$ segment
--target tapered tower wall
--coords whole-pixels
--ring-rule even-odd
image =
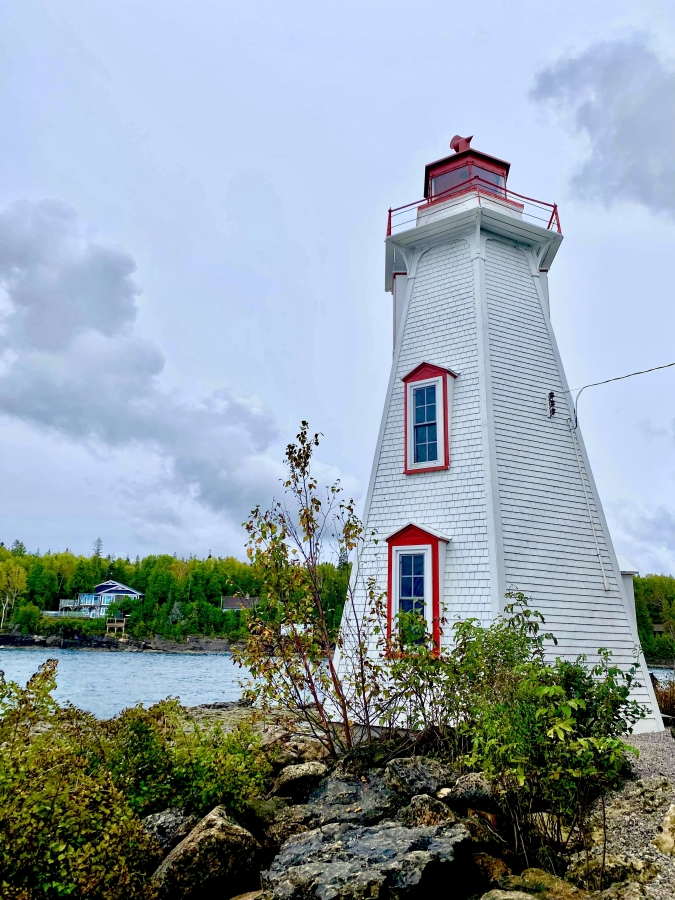
[[[375,533],[379,543],[369,542],[361,554],[354,583],[358,615],[366,609],[365,580],[372,576],[383,591],[397,578],[387,540],[413,522],[417,541],[426,528],[431,542],[443,541],[439,578],[432,602],[446,621],[440,641],[452,644],[452,622],[472,616],[487,626],[504,608],[507,589],[524,591],[559,641],[549,654],[573,659],[583,653],[593,662],[600,647],[612,650],[614,661],[626,668],[636,661],[639,646],[634,619],[579,430],[573,430],[571,400],[550,320],[546,272],[562,240],[561,234],[524,220],[517,207],[477,193],[419,207],[415,224],[388,239],[387,277],[405,267],[405,277],[394,287],[396,348],[364,513],[365,534]],[[453,387],[449,418],[449,468],[410,471],[406,461],[406,382],[424,362],[435,372],[450,370]],[[643,658],[639,659],[641,682],[633,697],[648,706],[652,715],[637,728],[656,731],[663,727]],[[556,414],[550,417],[546,397],[555,394]]]

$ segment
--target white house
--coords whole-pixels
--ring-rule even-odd
[[[386,242],[385,284],[393,296],[394,350],[392,368],[364,512],[365,532],[376,531],[381,540],[363,550],[359,568],[362,579],[372,575],[387,589],[390,623],[399,610],[420,610],[441,645],[450,642],[452,621],[472,616],[487,624],[503,610],[507,589],[522,590],[545,616],[547,626],[559,640],[555,653],[571,659],[584,652],[592,662],[601,646],[610,649],[619,665],[630,666],[639,647],[633,604],[616,557],[580,431],[575,425],[572,404],[550,319],[548,273],[563,239],[557,207],[518,195],[506,188],[510,164],[470,147],[470,138],[454,138],[451,147],[456,152],[425,167],[424,199],[390,212]],[[636,698],[650,707],[650,717],[638,726],[647,731],[663,728],[643,658]],[[357,603],[363,608],[366,592],[357,584]]]
[[[107,616],[110,603],[116,600],[141,598],[143,594],[119,582],[113,580],[109,580],[100,584],[96,585],[92,593],[82,593],[78,594],[77,600],[60,600],[59,611],[69,610],[88,613],[91,618]]]

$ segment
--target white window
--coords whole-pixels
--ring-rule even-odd
[[[420,546],[402,546],[393,548],[393,585],[394,600],[392,611],[393,618],[400,612],[417,613],[424,617],[428,632],[433,632],[433,618],[432,549],[430,544]]]
[[[446,410],[449,406],[448,393],[451,389],[454,378],[443,375],[421,381],[411,381],[406,384],[407,444],[407,471],[431,468],[445,468],[448,464],[446,449]]]

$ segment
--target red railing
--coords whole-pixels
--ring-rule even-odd
[[[518,214],[528,221],[534,220],[536,224],[545,223],[546,229],[562,233],[557,205],[533,199],[490,183],[476,176],[468,181],[430,199],[423,199],[388,211],[387,236],[417,225],[420,212],[431,210],[433,206],[462,195],[474,192],[478,194],[479,204],[481,198],[504,200],[517,209]]]

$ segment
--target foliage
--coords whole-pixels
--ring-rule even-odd
[[[648,574],[650,575],[634,578],[634,588],[636,603],[644,603],[652,623],[661,625],[671,618],[675,618],[675,577],[663,575]]]
[[[319,444],[319,436],[310,434],[307,422],[303,422],[296,441],[286,448],[287,479],[282,483],[291,507],[277,501],[266,513],[256,508],[245,526],[249,536],[247,552],[254,571],[259,578],[264,601],[259,607],[244,613],[248,634],[244,647],[235,649],[235,659],[252,674],[246,696],[264,708],[278,705],[301,714],[333,757],[352,747],[354,724],[364,726],[367,740],[371,740],[370,695],[379,685],[367,652],[368,635],[360,633],[350,645],[351,677],[339,672],[334,650],[345,650],[345,632],[336,633],[346,593],[348,603],[354,603],[354,579],[350,582],[348,555],[362,544],[362,527],[354,512],[354,503],[342,500],[339,482],[327,488],[323,495],[310,469],[314,450]],[[340,561],[337,571],[324,560],[329,540],[333,539]]]
[[[105,900],[133,900],[152,897],[145,878],[157,860],[155,844],[148,837],[107,770],[93,762],[92,748],[95,744],[95,719],[76,710],[59,708],[49,694],[55,686],[56,661],[48,661],[24,688],[0,679],[0,885],[3,898],[60,898],[68,895]]]
[[[190,719],[176,700],[166,700],[146,710],[138,706],[104,723],[71,706],[59,707],[50,694],[55,686],[56,660],[45,663],[24,688],[0,678],[0,896],[20,900],[40,900],[71,896],[104,900],[137,900],[154,897],[154,890],[148,878],[159,860],[159,848],[142,828],[138,817],[178,804],[202,815],[220,803],[236,813],[245,802],[263,790],[271,769],[260,749],[260,739],[247,724],[228,734],[217,727],[204,727]]]
[[[659,708],[662,714],[672,720],[675,720],[675,680],[669,678],[663,682],[653,679],[654,691]]]
[[[511,605],[487,628],[470,619],[455,624],[452,652],[438,651],[430,634],[420,637],[419,626],[400,616],[396,636],[390,647],[389,680],[379,702],[382,718],[416,732],[416,739],[460,765],[488,776],[512,825],[513,848],[531,865],[535,862],[555,871],[562,868],[566,852],[588,844],[588,824],[591,802],[618,783],[625,769],[625,753],[633,751],[620,739],[645,712],[630,696],[636,669],[626,672],[611,664],[611,653],[600,649],[597,664],[588,665],[586,659],[546,661],[545,644],[555,639],[539,630],[543,619],[522,593],[510,593]]]
[[[23,633],[30,634],[37,633],[41,619],[41,611],[35,604],[27,603],[19,606],[15,611],[13,617],[14,624],[20,626]]]
[[[5,619],[9,617],[17,598],[25,588],[27,582],[25,569],[10,558],[4,561],[0,561],[0,605],[1,609],[0,618],[0,628],[4,625]]]
[[[234,642],[245,638],[247,631],[238,610],[220,611],[221,596],[260,596],[263,591],[260,577],[249,563],[230,557],[200,560],[193,557],[182,559],[168,555],[150,556],[133,561],[112,556],[103,557],[101,545],[97,538],[91,557],[77,556],[67,551],[62,553],[29,554],[21,541],[15,541],[11,550],[0,544],[0,573],[10,564],[22,582],[7,608],[6,622],[14,602],[29,602],[44,610],[57,610],[61,599],[73,599],[80,593],[92,592],[97,584],[109,579],[117,580],[143,593],[144,597],[137,600],[125,600],[112,606],[110,612],[128,615],[127,632],[132,636],[142,638],[157,634],[168,639],[182,641],[189,635],[223,636]],[[321,570],[325,596],[327,623],[332,635],[337,632],[344,603],[349,569],[323,560]],[[49,625],[44,619],[40,624],[40,633],[62,633],[61,626]],[[84,632],[68,623],[64,628],[70,632],[67,636]]]
[[[224,733],[218,726],[206,728],[187,718],[178,701],[169,699],[161,702],[148,709],[139,706],[126,710],[108,723],[105,741],[105,764],[139,816],[144,816],[171,806],[181,806],[203,814],[219,803],[235,811],[242,808],[246,801],[262,792],[271,770],[266,758],[260,749],[260,740],[249,725],[242,725],[230,733]]]
[[[98,636],[106,634],[106,627],[105,620],[101,618],[88,618],[50,617],[42,616],[38,622],[36,633],[46,636],[55,635],[59,637],[71,639],[81,636]]]

